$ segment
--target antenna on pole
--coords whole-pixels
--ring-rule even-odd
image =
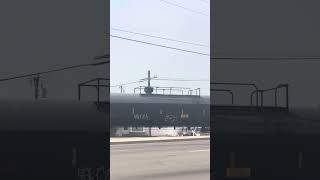
[[[145,93],[148,94],[152,94],[153,90],[153,87],[151,87],[150,82],[151,79],[150,74],[150,70],[148,70],[148,77],[147,82],[148,80],[148,86],[144,88]]]

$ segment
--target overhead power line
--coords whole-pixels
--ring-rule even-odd
[[[144,81],[142,80],[138,81],[132,82],[120,84],[111,86],[109,87],[118,87],[127,85],[140,83]]]
[[[188,8],[176,3],[171,2],[164,0],[158,0],[160,1],[167,4],[177,7],[181,8],[188,11],[198,14],[205,15],[203,16],[208,16],[208,14],[198,11]]]
[[[163,78],[157,78],[159,79],[154,79],[152,80],[157,80],[172,81],[206,81],[206,82],[211,80],[199,79],[177,79]]]
[[[204,81],[206,82],[211,80],[199,79],[178,79],[162,78],[155,78],[151,80],[171,81]],[[137,84],[145,81],[147,80],[139,80],[141,81],[137,81],[125,83],[111,86],[109,87],[116,87],[128,85],[133,84]]]
[[[110,54],[106,54],[101,56],[97,56],[93,59],[95,60],[106,59],[110,59]]]
[[[72,69],[83,67],[92,66],[97,66],[105,64],[110,63],[110,61],[101,61],[103,62],[92,63],[76,65],[67,67],[59,68],[47,71],[40,72],[27,74],[23,75],[15,76],[7,78],[1,79],[0,78],[0,82],[5,81],[7,81],[17,79],[28,77],[37,76],[37,75],[46,74],[54,72],[62,71]]]
[[[182,49],[169,46],[162,45],[148,42],[144,41],[137,40],[123,37],[118,36],[110,35],[110,37],[121,39],[129,41],[131,41],[139,43],[146,44],[154,46],[162,47],[163,48],[172,49],[174,50],[186,52],[196,54],[208,56],[210,56],[210,54],[203,53],[189,50]]]
[[[118,28],[113,28],[113,27],[110,29],[117,31],[129,33],[133,34],[138,35],[149,37],[161,39],[175,42],[183,43],[193,45],[205,47],[209,47],[208,45],[197,43],[190,42],[184,41],[168,38],[158,36],[147,34],[136,32],[131,31],[127,30],[120,29]]]

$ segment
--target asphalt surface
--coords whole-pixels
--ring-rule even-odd
[[[206,180],[210,180],[210,140],[195,140],[193,141],[163,142],[149,143],[124,144],[112,145],[110,147],[111,151],[110,155],[111,159],[111,166],[110,173],[111,180],[185,180],[189,179]]]

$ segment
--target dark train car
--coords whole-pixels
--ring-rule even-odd
[[[249,179],[253,180],[270,179],[320,179],[320,168],[319,164],[320,160],[320,145],[318,142],[320,138],[320,110],[316,108],[290,108],[287,106],[280,106],[276,104],[268,106],[263,104],[262,98],[257,98],[259,103],[251,105],[225,105],[211,104],[211,110],[213,137],[211,145],[213,164],[212,169],[213,175],[216,180],[229,179]],[[267,90],[276,90],[276,88]],[[258,91],[263,93],[263,90]]]
[[[65,101],[14,101],[1,101],[0,106],[1,121],[0,130],[0,165],[0,179],[18,179],[67,180],[78,180],[96,178],[102,180],[107,179],[109,166],[108,156],[109,152],[108,117],[108,109],[99,112],[97,104],[91,102]]]
[[[111,126],[144,126],[148,127],[155,126],[161,127],[166,126],[196,126],[198,127],[203,126],[210,127],[210,101],[209,97],[204,97],[188,95],[177,95],[137,94],[111,94],[110,101],[110,110]]]

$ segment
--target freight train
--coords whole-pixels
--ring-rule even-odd
[[[123,126],[156,126],[160,127],[169,126],[195,126],[197,127],[210,126],[210,101],[209,97],[192,96],[156,95],[111,94],[110,101],[83,101],[41,100],[2,100],[0,104],[0,112],[1,116],[0,127],[0,140],[1,144],[0,153],[0,176],[6,179],[76,179],[74,180],[93,178],[104,180],[108,178],[109,170],[109,161],[108,163],[110,127]]]
[[[111,94],[110,99],[110,120],[111,118],[110,126],[114,127],[119,126],[138,126],[155,127],[176,126],[199,127],[210,127],[210,96],[186,95],[171,95],[149,94]]]

